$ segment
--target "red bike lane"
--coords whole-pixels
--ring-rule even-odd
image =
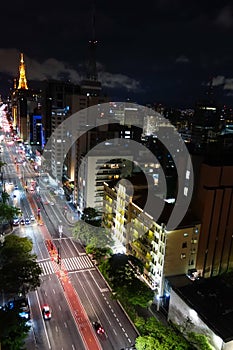
[[[82,305],[79,297],[76,291],[71,282],[67,271],[63,265],[61,260],[60,269],[56,274],[62,286],[66,299],[68,303],[74,319],[78,328],[80,334],[83,340],[86,349],[91,350],[101,350],[102,348],[92,326],[86,313]],[[56,271],[57,264],[58,254],[57,250],[55,246],[52,242],[52,238],[46,226],[44,225],[39,228],[43,235],[49,253],[53,264],[56,265],[54,270]],[[33,210],[35,212],[37,211],[37,207],[31,198],[28,199]]]

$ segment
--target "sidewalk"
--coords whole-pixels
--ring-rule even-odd
[[[145,319],[152,317],[154,317],[165,326],[169,325],[166,317],[161,311],[160,309],[158,312],[157,307],[157,305],[156,304],[152,304],[151,306],[146,309],[146,308],[137,307],[137,311],[138,315],[144,318]]]
[[[163,313],[160,308],[160,310],[157,310],[157,305],[153,303],[149,308],[149,313],[150,311],[151,315],[155,317],[155,318],[166,326],[170,325],[169,324],[167,320],[167,318],[164,313]]]

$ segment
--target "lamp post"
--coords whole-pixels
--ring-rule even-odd
[[[61,267],[61,241],[63,229],[63,226],[61,224],[58,226],[59,236],[59,241],[58,256],[58,262]]]
[[[0,236],[0,247],[2,247],[4,243],[5,239],[4,235],[1,233]],[[5,303],[4,291],[2,288],[2,305],[6,304]]]
[[[3,190],[3,173],[1,170],[0,175],[1,189],[1,193]]]

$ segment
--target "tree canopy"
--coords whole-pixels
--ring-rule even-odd
[[[195,348],[188,343],[188,342],[181,334],[171,327],[162,325],[155,317],[151,317],[146,320],[140,318],[136,321],[136,325],[141,335],[136,339],[136,350],[153,350],[155,349],[160,350],[191,350]]]
[[[143,270],[143,265],[141,261],[135,257],[131,255],[119,254],[113,254],[112,256],[101,264],[101,269],[108,279],[112,285],[117,297],[123,297],[129,301],[133,305],[139,305],[142,307],[147,307],[154,297],[154,293],[139,277]]]
[[[19,316],[19,311],[16,307],[12,309],[6,306],[0,309],[0,346],[1,350],[21,350],[25,339],[27,335],[30,328],[26,323],[25,319]]]
[[[82,220],[89,224],[93,226],[97,226],[97,227],[101,226],[102,218],[100,214],[96,209],[91,207],[86,207],[88,208],[84,208],[81,218],[81,220]]]
[[[82,220],[78,220],[73,230],[73,235],[75,238],[80,240],[83,245],[88,246],[86,245],[91,245],[95,247],[102,248],[110,247],[111,246],[113,241],[112,240],[110,230],[103,227],[94,227],[90,224],[89,223]]]
[[[10,195],[5,191],[4,191],[1,193],[2,201],[5,205],[10,197]]]
[[[10,222],[11,221],[13,220],[14,216],[18,215],[20,211],[19,208],[14,207],[7,204],[3,201],[1,202],[0,203],[0,222],[2,223],[6,221]],[[6,199],[6,195],[5,198],[3,199]]]
[[[34,290],[38,286],[40,285],[40,281],[39,277],[41,273],[41,269],[36,260],[36,255],[31,253],[32,247],[32,242],[26,237],[19,237],[12,234],[5,237],[5,240],[3,244],[0,248],[0,290],[2,290],[7,294],[12,294],[20,292],[26,293],[30,290]]]

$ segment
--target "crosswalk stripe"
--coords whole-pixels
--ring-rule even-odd
[[[65,266],[68,271],[71,270],[88,269],[93,267],[93,264],[90,259],[86,256],[81,256],[77,257],[67,258],[62,260]]]
[[[53,274],[54,272],[54,271],[51,261],[48,261],[44,262],[40,262],[38,263],[42,270],[42,274],[41,274],[42,276],[45,275]]]
[[[94,266],[92,262],[89,258],[88,256],[84,256],[74,257],[62,259],[62,263],[67,270],[68,271],[81,270],[93,268]],[[59,266],[56,262],[52,261],[44,261],[42,262],[38,262],[38,263],[42,270],[42,276],[52,274],[58,271],[59,271]]]

